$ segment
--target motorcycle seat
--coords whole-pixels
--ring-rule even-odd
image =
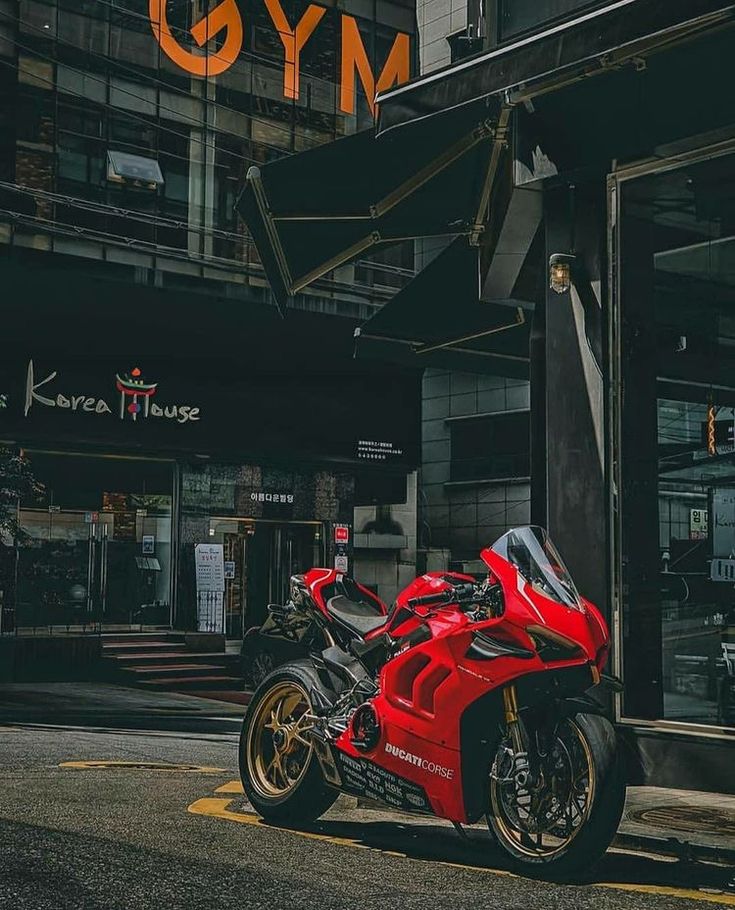
[[[330,598],[327,602],[327,610],[335,620],[354,634],[361,638],[386,624],[388,617],[374,609],[371,605],[350,599],[344,595],[340,594]]]

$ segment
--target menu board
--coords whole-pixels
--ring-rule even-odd
[[[195,559],[196,585],[198,593],[223,593],[225,589],[224,555],[222,544],[206,544],[200,543],[195,546]]]

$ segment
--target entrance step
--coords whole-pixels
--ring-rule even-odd
[[[188,641],[184,635],[176,633],[160,634],[133,633],[129,635],[103,635],[102,640],[102,667],[106,677],[127,686],[148,688],[160,691],[242,691],[243,683],[240,673],[240,654],[212,650],[213,641]],[[192,644],[200,646],[202,650],[192,650]]]
[[[144,651],[152,653],[157,651],[162,652],[169,651],[174,647],[182,647],[182,643],[176,642],[155,641],[146,643],[138,642],[117,642],[108,644],[103,642],[102,647],[102,651],[103,655],[117,656]]]
[[[187,675],[182,677],[172,678],[159,678],[140,680],[139,685],[159,690],[165,690],[180,692],[185,692],[198,689],[203,690],[231,690],[242,685],[242,681],[236,677],[221,675],[194,677]]]
[[[181,650],[174,651],[170,649],[162,651],[153,650],[149,652],[136,649],[130,653],[122,652],[109,655],[104,655],[106,659],[114,659],[123,667],[134,665],[156,662],[164,663],[170,660],[180,660],[182,655],[186,655],[187,659],[193,662],[206,661],[221,661],[225,659],[230,660],[230,655],[219,652],[193,652]]]

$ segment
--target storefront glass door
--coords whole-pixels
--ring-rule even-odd
[[[43,503],[23,504],[19,511],[19,522],[23,533],[16,548],[15,627],[20,632],[42,628],[54,631],[107,631],[169,626],[171,619],[170,588],[171,566],[171,467],[151,462],[30,453],[29,457],[36,476],[44,486]]]
[[[91,514],[71,511],[46,511],[25,509],[20,512],[21,527],[27,536],[18,549],[17,619],[20,627],[94,627],[105,615],[108,569],[109,526],[105,518],[93,520]]]
[[[324,563],[324,541],[321,524],[314,522],[290,522],[282,523],[251,519],[213,518],[210,522],[210,543],[222,543],[225,566],[224,618],[226,635],[231,638],[240,638],[247,629],[260,624],[265,620],[268,603],[284,603],[289,595],[290,577]]]

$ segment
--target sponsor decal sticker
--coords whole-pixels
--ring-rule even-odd
[[[385,747],[385,751],[389,754],[405,762],[416,766],[429,773],[434,774],[449,780],[454,779],[454,769],[449,768],[433,761],[414,754],[390,743],[386,742]]]

